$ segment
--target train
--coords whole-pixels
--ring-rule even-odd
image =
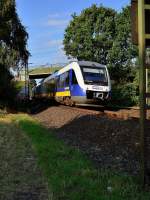
[[[78,104],[100,104],[109,100],[110,100],[111,96],[111,83],[109,74],[108,70],[106,66],[98,63],[97,62],[87,61],[75,61],[71,62],[66,66],[41,81],[42,82],[32,89],[32,98],[37,99],[51,99],[55,100],[60,103],[71,106]]]

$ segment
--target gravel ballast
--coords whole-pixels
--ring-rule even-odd
[[[79,149],[87,155],[94,163],[96,167],[110,169],[128,173],[134,175],[138,174],[139,168],[139,154],[140,150],[139,145],[139,119],[121,119],[108,117],[97,112],[85,111],[78,109],[62,106],[52,106],[37,114],[31,115],[35,118],[48,128],[61,139],[67,144],[74,147]],[[147,131],[149,130],[150,126],[148,121]]]

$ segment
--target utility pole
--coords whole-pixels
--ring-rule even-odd
[[[150,185],[150,136],[147,135],[146,126],[147,110],[148,106],[147,103],[147,99],[150,98],[150,93],[148,93],[148,78],[147,73],[148,75],[148,69],[150,69],[150,66],[146,64],[146,49],[150,44],[150,0],[131,0],[131,6],[132,28],[132,33],[133,43],[139,46],[139,74],[140,84],[139,82],[140,102],[140,146],[141,160],[140,165],[141,163],[140,170],[141,178],[143,186],[148,185]]]

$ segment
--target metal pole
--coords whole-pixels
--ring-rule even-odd
[[[25,71],[25,98],[27,98],[27,68],[25,63],[25,69],[24,67]]]
[[[29,75],[28,64],[29,63],[25,64],[25,94],[26,100],[29,99]]]
[[[29,101],[29,95],[30,97],[29,90],[29,71],[28,62],[27,65],[27,97]]]
[[[138,23],[139,41],[139,55],[140,73],[140,87],[139,85],[140,93],[140,138],[141,156],[141,178],[143,186],[145,184],[146,172],[145,153],[145,131],[146,113],[146,78],[145,59],[145,17],[144,4],[144,0],[138,0]]]

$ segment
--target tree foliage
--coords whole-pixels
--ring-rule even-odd
[[[138,89],[138,74],[137,61],[135,64],[135,58],[136,58],[138,54],[137,47],[132,44],[131,35],[131,25],[130,8],[128,5],[127,7],[122,9],[122,12],[118,13],[117,13],[115,22],[116,24],[116,37],[113,43],[113,45],[108,54],[108,63],[109,71],[111,75],[111,80],[112,78],[115,82],[112,86],[112,103],[114,100],[114,104],[117,104],[125,106],[131,106],[137,104],[138,104],[138,94],[139,96]]]
[[[136,47],[132,45],[131,38],[131,30],[130,7],[128,6],[119,13],[112,9],[103,7],[103,6],[98,7],[95,5],[82,11],[78,17],[75,13],[72,17],[72,19],[69,24],[65,31],[64,39],[63,44],[64,42],[64,48],[66,55],[70,56],[79,60],[83,59],[84,60],[89,60],[96,61],[102,64],[107,64],[110,70],[111,78],[118,82],[126,81],[126,80],[131,78],[133,61],[132,61],[137,55],[137,51]]]
[[[110,71],[111,77],[112,79],[116,81],[117,85],[119,83],[131,81],[134,79],[135,73],[135,67],[133,67],[133,61],[137,56],[137,48],[132,44],[131,37],[131,26],[130,7],[128,6],[125,8],[123,8],[122,12],[116,14],[116,18],[115,22],[116,26],[116,34],[112,47],[109,51],[107,59],[108,63],[107,62]]]
[[[64,49],[66,53],[66,55],[76,58],[79,60],[91,60],[99,62],[103,64],[107,64],[107,57],[109,49],[112,47],[113,41],[115,37],[115,20],[116,12],[110,8],[106,8],[102,6],[98,7],[94,4],[93,6],[82,11],[80,15],[78,16],[75,14],[72,15],[72,19],[65,31],[64,39],[63,44],[64,42]]]
[[[5,103],[9,101],[11,96],[12,99],[14,97],[13,86],[12,81],[11,83],[12,76],[10,72],[10,68],[18,68],[20,64],[21,65],[26,65],[28,61],[29,53],[26,47],[27,45],[28,34],[27,33],[24,26],[22,25],[20,20],[16,11],[16,7],[15,0],[1,0],[0,3],[0,100],[5,102]]]
[[[16,7],[15,0],[1,0],[0,3],[0,63],[8,67],[15,67],[19,65],[19,62],[23,63],[21,64],[26,64],[28,59],[29,53],[26,48],[27,43],[28,35],[23,25],[22,25],[20,20],[16,11]]]

